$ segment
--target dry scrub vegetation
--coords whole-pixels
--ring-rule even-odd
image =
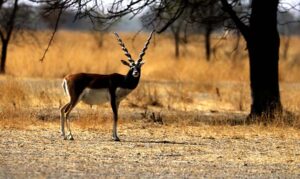
[[[235,38],[221,39],[216,35],[213,39],[213,46],[215,53],[211,61],[207,62],[204,58],[203,40],[201,36],[191,36],[187,45],[181,47],[181,58],[174,60],[172,39],[166,35],[156,35],[145,56],[146,63],[142,70],[142,78],[138,88],[121,103],[119,127],[121,143],[111,142],[112,119],[110,106],[106,104],[92,107],[80,103],[71,114],[72,124],[75,141],[63,141],[59,135],[59,107],[68,100],[61,89],[61,78],[68,73],[84,72],[99,73],[127,73],[127,68],[118,61],[125,57],[112,33],[106,34],[103,46],[99,47],[94,33],[59,31],[44,62],[39,62],[50,33],[37,32],[39,43],[30,39],[15,39],[8,52],[7,75],[0,78],[0,178],[55,178],[66,177],[85,178],[114,177],[159,177],[163,178],[180,177],[272,177],[297,178],[300,174],[300,122],[298,117],[300,100],[300,53],[297,47],[300,43],[300,37],[291,38],[287,59],[281,58],[280,65],[281,97],[284,108],[296,115],[280,117],[269,123],[244,124],[250,105],[250,98],[247,56],[243,42],[235,52]],[[131,38],[133,34],[120,33],[132,55],[137,57],[146,38],[146,34],[139,34],[134,42]]]

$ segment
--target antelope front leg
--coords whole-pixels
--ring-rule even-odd
[[[115,141],[120,141],[120,140],[117,134],[117,128],[118,114],[118,110],[119,104],[120,102],[113,100],[112,99],[111,105],[113,113],[113,134],[112,139]]]

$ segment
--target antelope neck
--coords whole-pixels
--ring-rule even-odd
[[[123,84],[123,87],[126,88],[131,89],[135,89],[137,86],[139,82],[140,76],[140,75],[137,77],[133,77],[132,74],[132,70],[130,70],[125,77]]]

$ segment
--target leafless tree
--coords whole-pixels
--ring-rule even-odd
[[[0,73],[3,74],[5,73],[7,57],[8,49],[9,45],[13,42],[16,45],[22,45],[24,39],[28,39],[28,37],[34,39],[33,43],[39,44],[39,42],[35,35],[34,30],[33,23],[36,19],[36,14],[34,8],[17,0],[9,0],[5,1],[0,1],[0,26],[1,48],[1,62]]]
[[[19,7],[18,0],[14,0],[14,1],[11,7],[3,7],[3,4],[10,3],[10,1],[0,1],[0,36],[2,45],[0,63],[0,74],[4,74],[5,73],[5,69],[7,53],[8,46],[12,36],[12,33],[15,27],[16,15]]]

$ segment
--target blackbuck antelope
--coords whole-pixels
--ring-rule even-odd
[[[71,100],[60,109],[61,130],[61,134],[65,140],[66,139],[73,140],[73,138],[70,127],[70,119],[68,119],[68,115],[78,102],[82,101],[87,104],[93,105],[96,104],[100,104],[106,102],[110,102],[113,113],[113,126],[112,137],[114,141],[119,141],[119,138],[117,134],[118,108],[121,101],[123,99],[132,91],[136,88],[139,82],[141,70],[142,65],[144,64],[143,57],[144,56],[150,41],[152,37],[153,31],[152,31],[141,52],[137,61],[134,61],[131,56],[118,34],[114,33],[116,36],[119,43],[128,59],[128,62],[124,60],[121,60],[122,63],[130,68],[126,76],[118,73],[108,74],[98,74],[80,73],[68,75],[63,79],[63,83],[62,85],[65,92]],[[68,129],[68,135],[65,135],[65,131],[64,126],[65,122]]]

